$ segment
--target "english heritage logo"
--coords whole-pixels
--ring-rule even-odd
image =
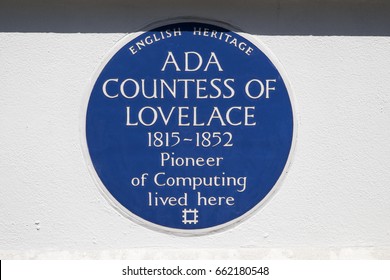
[[[269,52],[248,34],[235,32],[219,23],[190,21],[175,21],[150,30],[129,35],[116,46],[96,75],[90,94],[86,111],[85,128],[86,153],[93,175],[108,199],[116,205],[123,214],[146,226],[179,234],[201,234],[225,228],[243,219],[260,207],[274,191],[288,165],[295,137],[293,109],[288,84],[285,77]]]

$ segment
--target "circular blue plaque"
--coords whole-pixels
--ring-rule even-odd
[[[188,20],[169,22],[125,37],[111,52],[96,74],[91,88],[86,112],[85,133],[86,154],[94,177],[108,199],[125,215],[145,226],[179,234],[201,234],[225,228],[238,222],[260,207],[270,196],[286,172],[295,137],[294,115],[288,83],[277,62],[266,49],[249,35],[234,30],[223,24],[203,21]]]

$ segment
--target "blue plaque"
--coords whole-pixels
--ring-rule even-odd
[[[102,191],[120,212],[144,226],[178,234],[202,234],[228,227],[247,217],[262,205],[271,195],[285,173],[291,156],[295,135],[293,108],[288,83],[280,67],[265,48],[249,35],[235,31],[230,27],[220,23],[190,20],[168,22],[125,37],[109,55],[96,74],[92,84],[86,110],[85,127],[86,156],[93,174]]]

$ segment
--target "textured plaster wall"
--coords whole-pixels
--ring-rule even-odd
[[[390,5],[383,1],[130,1],[37,1],[0,1],[0,258],[304,258],[390,258]],[[290,171],[277,194],[263,209],[235,228],[216,234],[199,237],[178,237],[160,233],[144,228],[121,216],[102,196],[88,172],[81,148],[81,132],[82,106],[90,79],[105,55],[126,33],[135,31],[152,21],[177,16],[197,16],[226,21],[254,35],[270,49],[284,66],[293,89],[298,123],[298,139]]]

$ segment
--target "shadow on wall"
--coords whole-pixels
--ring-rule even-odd
[[[164,1],[146,0],[3,0],[0,3],[0,32],[26,32],[89,33],[125,33],[132,32],[151,22],[167,18],[186,16],[202,17],[219,20],[238,25],[247,32],[262,35],[309,35],[386,36],[390,35],[390,1],[382,0],[248,0],[241,1],[223,0],[170,0]]]

